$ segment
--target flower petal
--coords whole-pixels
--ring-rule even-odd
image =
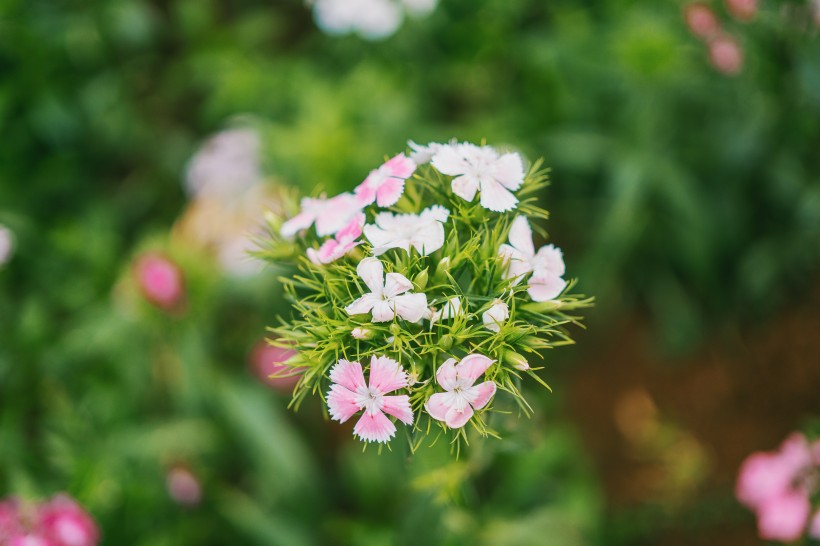
[[[502,244],[499,249],[499,254],[504,260],[507,265],[504,275],[504,279],[515,279],[513,284],[517,285],[521,282],[526,274],[533,270],[529,261],[522,252],[507,244]]]
[[[384,281],[383,266],[380,260],[370,257],[362,259],[357,268],[357,273],[362,279],[373,294],[379,296],[383,295]]]
[[[372,389],[377,389],[381,394],[385,394],[394,391],[398,389],[407,387],[408,383],[407,375],[398,362],[388,357],[380,357],[372,356],[370,364],[369,387]]]
[[[519,200],[513,194],[500,183],[494,180],[488,180],[484,179],[481,184],[481,191],[480,202],[483,207],[491,211],[500,212],[508,211],[514,209]]]
[[[351,218],[357,213],[361,211],[361,205],[358,199],[352,193],[343,193],[328,200],[319,213],[316,218],[316,231],[317,235],[322,236],[332,235],[347,225]]]
[[[479,410],[486,406],[489,401],[494,395],[496,393],[497,387],[493,381],[486,381],[469,389],[469,393],[468,400],[475,410]]]
[[[341,358],[335,366],[330,370],[329,376],[331,381],[345,387],[349,390],[355,393],[357,390],[366,388],[364,377],[361,364],[355,361],[351,362]]]
[[[413,283],[403,275],[393,272],[386,274],[383,295],[388,298],[392,298],[413,289]]]
[[[444,244],[445,236],[443,224],[437,221],[431,221],[417,230],[410,241],[410,243],[421,255],[425,256],[430,254],[441,248]]]
[[[479,181],[473,175],[462,175],[453,179],[451,186],[452,190],[456,195],[469,202],[471,202],[474,198],[479,186]]]
[[[458,383],[463,386],[472,385],[495,361],[481,354],[476,353],[465,356],[457,366],[456,364],[456,370],[458,378]]]
[[[413,174],[416,169],[416,165],[414,161],[407,157],[404,153],[400,153],[386,162],[383,167],[389,172],[391,176],[403,179],[407,179]]]
[[[379,323],[392,321],[396,314],[392,303],[382,299],[379,299],[374,305],[372,311],[372,321]]]
[[[408,395],[397,395],[395,396],[387,396],[383,397],[383,403],[382,410],[386,413],[395,417],[407,425],[412,425],[414,418]]]
[[[395,311],[398,316],[410,322],[419,322],[423,317],[427,309],[427,299],[425,294],[421,293],[412,293],[398,296],[394,299]]]
[[[379,207],[388,207],[397,203],[403,194],[405,183],[403,179],[392,177],[388,177],[382,184],[376,192],[376,201]]]
[[[438,369],[436,373],[436,379],[438,384],[447,391],[451,391],[456,387],[458,375],[455,364],[456,364],[456,358],[450,358],[443,363]]]
[[[445,417],[445,423],[452,428],[462,428],[470,419],[474,413],[473,409],[469,404],[465,404],[462,408],[459,408],[455,405],[448,411]]]
[[[485,327],[494,332],[498,333],[502,324],[509,318],[509,309],[506,303],[497,299],[491,307],[482,314],[482,320]]]
[[[443,223],[446,223],[449,217],[450,211],[446,208],[440,205],[434,205],[423,210],[419,215],[422,219],[427,221],[432,220]]]
[[[425,408],[429,415],[435,419],[443,422],[446,418],[447,414],[454,405],[454,395],[449,392],[445,392],[441,393],[436,393],[430,396],[430,397],[425,404]]]
[[[344,424],[349,419],[355,414],[363,408],[357,403],[357,394],[340,384],[336,383],[332,385],[327,397],[327,402],[330,418]]]
[[[494,178],[504,186],[511,190],[518,190],[523,183],[525,174],[521,156],[517,153],[507,153],[500,156],[495,163],[495,167]]]
[[[288,238],[292,237],[298,232],[308,228],[312,225],[317,216],[311,211],[304,211],[283,223],[280,229],[280,233],[283,237]]]
[[[565,267],[562,250],[550,244],[540,248],[533,259],[533,267],[536,272],[540,272],[552,274],[560,277],[564,275],[565,271]]]
[[[362,296],[346,307],[345,310],[349,315],[355,315],[369,313],[373,309],[375,305],[383,301],[381,298],[371,293],[369,293]]]
[[[463,156],[460,151],[461,145],[442,145],[433,156],[431,160],[432,166],[441,173],[447,175],[454,176],[464,173],[467,166]]]
[[[532,231],[526,216],[517,216],[511,225],[508,238],[510,245],[522,253],[528,258],[532,258],[535,254]]]
[[[365,412],[356,424],[354,428],[354,435],[367,442],[380,442],[385,443],[395,435],[396,428],[392,421],[383,414],[379,409],[373,412]]]
[[[563,291],[566,286],[566,281],[559,277],[554,275],[541,275],[535,274],[530,278],[528,292],[533,301],[539,302],[548,301],[557,298]]]

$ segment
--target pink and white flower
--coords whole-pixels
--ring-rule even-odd
[[[509,309],[506,303],[499,299],[495,299],[492,306],[482,314],[482,320],[484,325],[487,329],[496,333],[500,332],[501,325],[509,318]]]
[[[302,199],[300,213],[282,224],[280,230],[281,236],[289,238],[299,232],[307,229],[315,223],[316,233],[321,237],[332,235],[348,225],[355,216],[361,212],[362,207],[356,196],[350,193],[343,193],[329,199],[323,197]]]
[[[449,216],[449,211],[442,206],[436,205],[427,208],[419,214],[395,214],[384,212],[377,215],[375,219],[375,224],[369,224],[364,227],[364,233],[373,246],[373,255],[378,256],[392,248],[402,248],[409,254],[411,245],[422,255],[428,255],[442,247],[445,239],[444,224]]]
[[[481,191],[480,202],[484,208],[497,212],[513,210],[519,201],[512,192],[518,190],[524,182],[524,168],[521,156],[517,153],[507,153],[500,155],[494,148],[487,146],[480,147],[469,143],[442,146],[431,160],[431,164],[441,173],[455,177],[452,181],[451,186],[454,193],[467,201],[472,201],[479,190]]]
[[[354,434],[364,441],[385,443],[395,435],[396,426],[384,413],[391,415],[407,425],[413,425],[413,415],[408,395],[387,395],[389,392],[408,387],[408,376],[399,363],[389,358],[372,356],[369,369],[369,385],[365,381],[361,364],[342,359],[330,370],[330,378],[333,383],[327,397],[328,408],[331,419],[344,423],[357,413],[364,411],[354,428]]]
[[[393,320],[395,316],[411,322],[417,322],[421,320],[425,313],[427,306],[427,299],[425,294],[408,292],[413,288],[412,282],[403,275],[393,272],[384,275],[383,265],[378,259],[370,257],[362,260],[357,267],[357,272],[371,292],[357,299],[345,308],[346,313],[353,315],[371,313],[373,322],[387,322]]]
[[[55,496],[46,503],[40,507],[38,515],[38,526],[43,536],[54,546],[95,546],[99,539],[99,532],[92,518],[72,499],[66,495],[61,494]]]
[[[432,418],[443,422],[451,428],[459,428],[465,425],[473,415],[474,411],[484,408],[496,392],[496,384],[492,381],[486,381],[474,386],[475,381],[495,362],[482,354],[470,354],[462,359],[457,365],[455,358],[450,358],[439,367],[436,374],[436,381],[446,392],[433,394],[425,404],[425,408]]]
[[[354,248],[364,241],[358,240],[362,233],[362,228],[365,221],[365,217],[364,213],[358,213],[351,220],[346,227],[337,232],[334,238],[326,240],[318,250],[311,248],[307,250],[307,256],[315,265],[322,265],[330,263],[344,256]]]
[[[509,235],[509,244],[502,244],[498,252],[508,265],[503,277],[509,279],[514,279],[514,284],[519,284],[531,271],[533,274],[529,283],[528,292],[533,300],[539,302],[551,300],[559,296],[566,286],[566,282],[562,277],[566,271],[561,250],[553,245],[545,245],[535,252],[532,236],[532,232],[526,217],[519,216],[513,221]]]
[[[416,168],[416,164],[402,153],[395,156],[376,169],[370,172],[366,179],[354,190],[361,206],[366,206],[375,202],[381,207],[388,207],[397,203],[403,193],[405,182],[414,172]]]

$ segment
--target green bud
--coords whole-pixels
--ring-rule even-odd
[[[529,303],[523,305],[519,307],[525,311],[537,313],[548,313],[560,309],[562,305],[560,301],[550,301]]]
[[[426,267],[423,271],[416,275],[413,281],[414,286],[417,291],[422,291],[426,288],[428,281],[429,275]]]
[[[453,343],[453,337],[449,334],[445,334],[447,335],[442,336],[439,342],[439,346],[441,349],[448,350],[452,347]]]
[[[401,327],[396,323],[394,323],[390,325],[389,330],[394,336],[398,336],[401,332]]]
[[[504,355],[504,362],[508,364],[514,368],[521,371],[525,371],[530,368],[529,364],[526,358],[520,354],[513,351],[507,351]]]

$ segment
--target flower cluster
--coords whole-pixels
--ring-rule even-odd
[[[405,11],[412,16],[420,16],[425,15],[434,10],[439,0],[308,0],[313,6],[314,17],[318,26],[329,35],[355,33],[368,40],[378,40],[383,39],[395,33],[401,25]]]
[[[76,502],[66,495],[58,494],[48,501],[36,506],[25,505],[14,498],[5,499],[0,504],[0,546],[95,546],[99,539],[99,533],[93,519]]]
[[[543,350],[572,342],[565,327],[580,320],[569,312],[590,305],[590,300],[571,295],[561,250],[551,244],[536,248],[532,221],[547,219],[547,212],[535,204],[537,192],[548,182],[539,162],[527,169],[521,154],[468,143],[431,143],[423,146],[410,142],[410,152],[397,154],[365,176],[353,191],[332,197],[306,197],[284,223],[270,214],[270,240],[259,255],[278,264],[295,262],[300,272],[284,280],[286,293],[293,306],[293,317],[272,330],[276,343],[294,353],[283,365],[300,374],[292,403],[298,406],[308,393],[324,393],[330,418],[343,423],[358,415],[352,433],[365,442],[386,442],[395,436],[398,422],[405,425],[411,439],[437,431],[466,440],[465,426],[469,423],[481,434],[494,434],[488,425],[497,391],[505,395],[526,413],[529,408],[519,389],[525,376],[545,385],[529,362]]]
[[[820,439],[810,444],[802,434],[794,433],[785,440],[777,451],[752,453],[742,464],[737,481],[736,494],[738,500],[754,511],[757,517],[758,531],[761,539],[792,542],[806,534],[820,540],[820,507],[812,508],[811,498],[820,492]]]

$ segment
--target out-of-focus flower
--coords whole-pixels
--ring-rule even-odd
[[[480,203],[484,208],[497,212],[511,211],[519,201],[512,192],[519,189],[523,183],[525,174],[521,156],[517,153],[500,154],[491,146],[479,146],[469,143],[452,145],[442,146],[432,158],[431,163],[435,169],[444,174],[455,177],[451,183],[452,191],[461,198],[469,202],[475,198],[476,193],[480,190]]]
[[[6,264],[12,257],[14,250],[14,236],[10,229],[0,224],[0,267]]]
[[[411,246],[422,255],[428,255],[442,247],[444,243],[444,229],[443,225],[449,217],[449,211],[442,206],[436,205],[423,210],[420,214],[395,214],[384,212],[377,215],[375,219],[375,223],[364,227],[364,234],[373,246],[373,255],[378,256],[393,248],[403,248],[409,255]]]
[[[758,7],[757,0],[726,0],[727,8],[734,17],[741,21],[749,21],[753,19],[757,13]]]
[[[314,17],[318,26],[327,33],[336,35],[355,33],[366,39],[373,40],[383,39],[395,33],[401,24],[403,17],[403,13],[399,5],[393,0],[315,0],[313,4]]]
[[[284,223],[279,231],[285,237],[291,237],[298,232],[306,229],[315,223],[316,234],[322,237],[332,235],[347,225],[362,209],[360,202],[353,193],[343,193],[329,199],[323,197],[315,198],[303,198],[301,204],[303,209],[298,214]]]
[[[510,244],[503,244],[499,249],[499,255],[504,259],[507,268],[504,274],[505,278],[514,279],[514,283],[518,284],[532,271],[528,291],[533,300],[539,302],[551,300],[559,296],[566,286],[566,282],[562,277],[565,272],[565,266],[561,250],[551,244],[543,246],[536,252],[534,246],[531,229],[527,218],[519,215],[512,223],[508,238]]]
[[[736,495],[738,500],[754,511],[757,517],[759,535],[764,539],[789,542],[800,538],[806,530],[811,509],[810,496],[816,491],[820,460],[815,460],[812,451],[820,449],[820,441],[811,447],[802,434],[794,433],[783,442],[778,451],[753,453],[744,461],[740,469],[736,487]]]
[[[241,128],[222,131],[210,138],[190,160],[186,171],[185,184],[189,194],[193,197],[227,198],[231,199],[252,187],[261,181],[262,175],[259,158],[260,146],[258,135],[252,129]]]
[[[411,322],[419,322],[426,312],[427,302],[426,295],[422,293],[408,293],[413,287],[413,283],[403,275],[393,272],[384,275],[383,266],[380,260],[371,257],[363,259],[357,266],[357,272],[371,292],[362,296],[346,307],[345,311],[350,315],[372,313],[372,322],[389,322],[396,316]]]
[[[297,354],[295,351],[286,348],[274,346],[263,340],[256,344],[249,357],[249,362],[252,369],[257,378],[266,384],[280,391],[288,393],[292,392],[294,386],[298,383],[300,374],[298,369],[283,364]]]
[[[54,546],[95,546],[99,539],[99,532],[92,518],[72,499],[66,495],[58,494],[38,509],[38,526],[40,531],[50,544]]]
[[[703,39],[708,39],[716,35],[720,30],[720,25],[712,9],[700,2],[687,4],[684,8],[684,18],[688,27],[694,36]]]
[[[417,16],[421,16],[429,14],[435,9],[438,3],[438,0],[401,0],[404,7],[411,15]]]
[[[365,381],[360,362],[351,362],[342,359],[330,370],[331,388],[327,396],[328,411],[332,419],[343,423],[363,409],[363,413],[354,428],[354,435],[367,442],[386,442],[395,435],[396,426],[384,413],[390,414],[409,426],[413,423],[413,415],[408,395],[386,395],[389,393],[408,386],[407,374],[395,360],[385,357],[372,356],[370,364],[369,385]]]
[[[364,181],[355,189],[355,194],[362,208],[376,201],[379,207],[388,207],[394,205],[400,198],[404,190],[405,180],[411,176],[416,168],[416,164],[403,154],[398,154],[386,162],[377,169],[371,171]]]
[[[184,281],[182,272],[176,264],[168,258],[157,253],[147,253],[138,258],[134,267],[135,276],[139,287],[145,298],[153,304],[167,311],[178,310],[184,299]]]
[[[200,483],[196,476],[186,467],[181,465],[176,465],[169,470],[166,477],[166,484],[169,496],[177,503],[183,506],[190,507],[198,505],[201,501],[202,497],[202,488]]]
[[[506,303],[499,299],[496,299],[490,308],[482,314],[482,320],[485,327],[490,330],[497,333],[500,332],[501,325],[509,318],[509,309]]]
[[[20,517],[20,509],[18,501],[14,498],[9,498],[0,502],[0,544],[4,544],[10,537],[23,534],[24,530],[21,524]]]
[[[309,248],[306,252],[309,259],[316,265],[321,265],[330,263],[344,256],[354,248],[363,242],[358,240],[362,233],[362,229],[365,219],[364,213],[359,213],[352,219],[346,227],[337,232],[334,238],[326,240],[319,249]]]
[[[809,529],[809,536],[815,539],[820,539],[820,509],[814,515],[811,522]]]
[[[743,65],[743,53],[740,44],[733,37],[724,34],[710,40],[708,45],[710,62],[716,70],[723,74],[731,76],[735,75],[741,72]]]
[[[442,421],[451,428],[459,428],[464,426],[474,414],[474,410],[479,410],[486,406],[497,390],[494,381],[486,381],[478,385],[474,385],[475,381],[495,362],[482,354],[472,354],[465,357],[457,364],[455,358],[448,359],[437,369],[436,380],[445,392],[433,394],[425,404],[425,408],[432,418]]]
[[[44,537],[34,533],[26,533],[11,537],[8,544],[11,546],[60,546],[51,542]]]

